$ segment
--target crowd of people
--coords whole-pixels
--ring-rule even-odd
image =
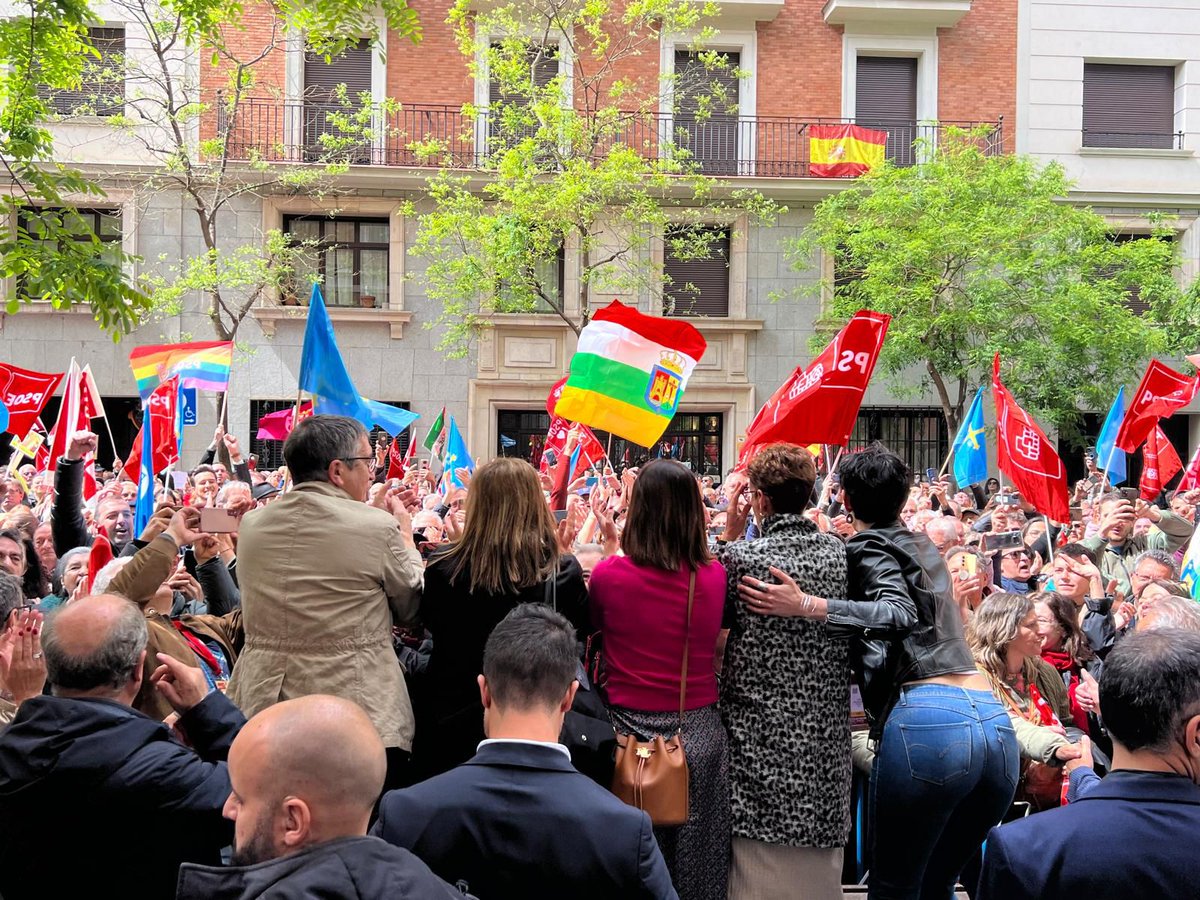
[[[573,471],[572,444],[548,473],[509,457],[444,474],[415,459],[402,478],[387,479],[388,448],[352,419],[319,415],[301,421],[284,443],[285,469],[261,473],[224,430],[177,490],[158,485],[154,515],[135,535],[135,483],[119,472],[99,472],[96,495],[84,499],[85,462],[98,448],[95,434],[77,432],[51,474],[23,470],[0,490],[0,818],[10,825],[0,848],[0,894],[6,898],[116,893],[131,897],[627,897],[753,900],[842,897],[856,789],[870,898],[946,899],[961,889],[972,897],[1194,895],[1200,864],[1185,848],[1200,808],[1200,609],[1178,578],[1200,491],[1145,501],[1109,487],[1093,463],[1075,491],[1072,523],[1054,523],[998,480],[957,490],[948,479],[913,477],[902,459],[879,443],[841,456],[833,471],[799,445],[770,444],[718,484],[670,458],[623,470]],[[651,802],[626,803],[613,792],[615,759],[633,751],[647,768],[655,752],[686,759],[686,813],[677,821],[655,821]]]

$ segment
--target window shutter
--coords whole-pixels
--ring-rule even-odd
[[[1174,95],[1175,71],[1173,67],[1163,66],[1085,63],[1084,70],[1083,126],[1083,146],[1169,149],[1174,146]]]
[[[909,57],[882,57],[858,56],[856,64],[856,98],[855,121],[859,126],[887,131],[888,137],[886,153],[897,165],[912,165],[915,161],[913,143],[916,138],[917,104],[917,59]]]
[[[93,27],[88,29],[89,39],[99,54],[99,60],[89,55],[85,61],[85,70],[79,90],[53,90],[39,87],[39,95],[48,101],[52,109],[60,115],[74,115],[82,108],[93,109],[96,116],[113,116],[123,114],[125,94],[125,26],[112,27]]]
[[[533,72],[534,83],[537,88],[546,88],[559,73],[559,60],[554,47],[549,47],[537,62]],[[494,106],[509,101],[500,91],[500,85],[496,79],[489,79],[489,105]],[[533,59],[537,52],[537,48],[529,48],[530,65],[533,65]]]
[[[713,175],[739,175],[738,130],[738,105],[740,97],[740,83],[735,73],[740,64],[740,53],[727,52],[728,68],[708,71],[695,51],[675,51],[676,88],[674,133],[676,144],[690,152],[704,174]],[[708,115],[697,120],[701,97],[710,96],[715,86],[723,87],[725,100],[720,104],[708,103]]]
[[[369,39],[362,39],[354,46],[346,49],[343,53],[327,62],[322,56],[310,52],[306,53],[304,71],[304,98],[320,103],[330,101],[339,85],[345,84],[350,98],[356,103],[360,93],[371,93],[372,83],[372,54]]]
[[[709,257],[699,259],[677,259],[672,257],[668,246],[664,260],[664,272],[672,281],[664,287],[664,315],[726,317],[729,313],[729,274],[730,232],[728,228],[707,229],[711,236]],[[694,286],[696,290],[688,289],[688,285]]]

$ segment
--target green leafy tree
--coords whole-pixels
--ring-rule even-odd
[[[816,206],[810,229],[790,246],[794,267],[808,269],[823,251],[834,259],[835,278],[818,286],[831,297],[818,324],[822,332],[841,326],[857,309],[868,308],[893,316],[879,363],[899,396],[935,393],[952,434],[979,384],[990,384],[993,355],[1000,352],[1004,377],[1023,403],[1068,436],[1077,435],[1083,409],[1106,409],[1120,384],[1137,378],[1147,356],[1177,351],[1195,306],[1175,282],[1176,249],[1159,234],[1125,242],[1113,241],[1112,226],[1092,210],[1065,201],[1071,186],[1058,164],[1042,166],[1029,157],[987,155],[980,134],[951,131],[938,147],[921,146],[922,162],[912,167],[880,166]],[[1135,296],[1149,306],[1143,315],[1131,309]]]
[[[429,297],[440,305],[441,349],[454,356],[466,354],[473,336],[497,313],[544,312],[556,314],[577,334],[589,319],[588,297],[607,290],[663,297],[663,267],[654,261],[653,242],[663,240],[678,259],[707,257],[713,234],[703,226],[747,214],[750,221],[770,221],[778,209],[755,192],[723,190],[716,179],[705,175],[683,132],[659,112],[664,90],[678,105],[688,97],[692,131],[730,116],[729,80],[740,75],[723,54],[700,50],[696,65],[667,82],[633,75],[638,58],[657,53],[663,35],[694,32],[698,48],[716,34],[703,24],[715,6],[686,0],[589,0],[515,0],[477,11],[468,0],[458,0],[449,15],[474,75],[495,83],[490,107],[464,109],[464,132],[455,144],[475,142],[484,181],[448,171],[461,168],[446,142],[415,140],[411,148],[431,160],[445,159],[445,169],[429,182],[428,205],[410,205],[419,227],[410,252],[429,261],[421,277]],[[579,261],[578,292],[569,297],[559,287],[558,259],[568,251]]]
[[[51,124],[61,117],[52,99],[67,93],[79,100],[66,114],[108,112],[107,90],[119,67],[100,64],[102,54],[87,29],[103,23],[88,0],[23,0],[12,15],[0,20],[0,163],[13,189],[0,197],[0,278],[14,278],[20,290],[7,298],[7,312],[17,312],[23,302],[46,300],[63,309],[86,303],[100,325],[116,338],[142,321],[156,306],[152,293],[163,284],[132,284],[125,274],[131,259],[102,241],[68,211],[84,197],[104,198],[104,188],[95,180],[56,161]],[[229,69],[233,88],[219,103],[240,100],[253,82],[253,59],[239,59],[224,36],[260,5],[233,0],[164,0],[158,3],[128,4],[132,20],[146,32],[156,59],[195,55]],[[151,120],[164,130],[155,146],[171,176],[190,171],[223,183],[234,197],[247,180],[262,179],[262,166],[240,173],[227,152],[210,141],[201,146],[191,135],[192,126],[211,109],[193,88],[173,96],[169,89],[185,87],[173,70],[167,79],[151,65],[141,75],[159,89],[138,95],[141,115],[157,100],[162,101]],[[274,11],[280,26],[302,30],[310,47],[334,55],[363,35],[378,38],[377,15],[382,14],[388,28],[415,41],[420,38],[420,23],[406,0],[285,0],[262,8]],[[218,334],[237,318],[241,306],[226,303],[208,287],[222,279],[220,260],[212,260],[206,275],[190,264],[184,273],[219,312],[213,323]],[[371,117],[349,102],[344,116],[351,132],[365,128]],[[237,265],[232,286],[253,290],[253,284],[236,285],[247,278],[246,265]],[[326,147],[325,162],[335,165],[346,144]],[[216,214],[224,204],[218,195],[201,204]],[[120,126],[124,113],[111,117]]]

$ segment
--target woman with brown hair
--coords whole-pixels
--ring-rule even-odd
[[[800,446],[780,443],[762,448],[747,465],[748,488],[732,492],[718,556],[727,568],[726,621],[729,631],[721,690],[722,713],[729,731],[733,837],[729,900],[782,900],[800,895],[817,900],[841,897],[842,851],[850,825],[850,674],[847,642],[831,636],[824,624],[778,613],[771,607],[740,602],[738,587],[747,579],[763,587],[775,566],[804,590],[828,596],[844,596],[847,590],[846,548],[840,537],[823,533],[803,514],[813,493],[816,470],[812,455]],[[741,541],[751,507],[763,536],[749,542]],[[749,509],[740,502],[748,494]]]
[[[1078,610],[1073,601],[1053,591],[1042,591],[1031,595],[1035,610],[1038,631],[1041,641],[1041,660],[1059,673],[1066,691],[1070,710],[1070,723],[1085,733],[1089,732],[1088,711],[1078,702],[1076,692],[1081,683],[1082,674],[1097,658],[1079,624]]]
[[[537,473],[524,459],[498,458],[480,467],[472,477],[466,500],[466,516],[461,537],[442,552],[435,554],[426,568],[419,615],[434,641],[427,674],[430,707],[416,729],[414,760],[417,774],[426,777],[446,771],[471,758],[484,735],[478,683],[484,647],[493,628],[518,604],[538,601],[553,605],[574,624],[581,639],[587,634],[587,595],[581,568],[573,556],[560,554],[556,525],[544,499]]]
[[[708,553],[704,508],[698,482],[690,470],[678,461],[660,459],[647,464],[634,482],[622,542],[625,556],[607,558],[595,566],[589,585],[592,622],[601,634],[604,659],[604,687],[614,725],[619,733],[670,737],[680,732],[689,772],[689,810],[686,825],[655,828],[655,834],[681,900],[725,897],[730,847],[728,750],[726,732],[717,708],[718,695],[714,661],[726,594],[726,571]],[[686,686],[681,682],[686,651]]]

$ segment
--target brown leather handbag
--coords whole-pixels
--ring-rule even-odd
[[[685,706],[691,620],[697,574],[692,571],[689,583],[686,625],[680,689],[679,725],[675,734],[669,737],[657,735],[648,741],[640,741],[636,735],[618,733],[612,792],[624,802],[648,813],[654,826],[681,825],[687,823],[689,807],[688,768],[681,735]]]

